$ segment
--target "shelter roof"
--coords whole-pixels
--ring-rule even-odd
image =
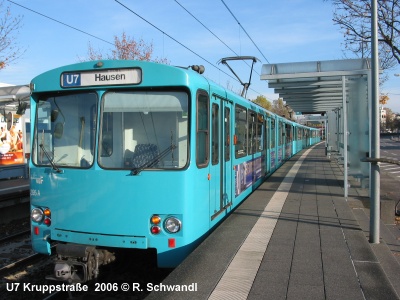
[[[20,102],[25,102],[25,107],[29,106],[30,94],[30,89],[28,85],[9,85],[11,86],[6,86],[0,87],[0,108],[10,110],[17,110],[19,105],[20,105]]]
[[[295,112],[310,113],[314,114],[330,111],[342,106],[343,92],[348,90],[348,86],[343,90],[343,76],[350,77],[354,77],[367,76],[370,72],[370,63],[369,59],[347,59],[345,60],[318,61],[272,64],[263,64],[261,72],[261,80],[268,80],[268,86],[274,90]]]
[[[10,102],[18,100],[24,101],[22,100],[29,100],[30,92],[29,86],[27,85],[10,85],[12,86],[8,86],[0,87],[0,102]]]

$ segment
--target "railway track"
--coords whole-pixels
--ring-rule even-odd
[[[23,189],[13,192],[11,192],[6,194],[2,194],[1,197],[1,202],[2,202],[19,199],[29,197],[30,195],[30,191],[28,190],[24,190]]]
[[[16,271],[20,269],[22,269],[27,266],[33,262],[35,262],[41,259],[48,259],[48,256],[41,254],[36,253],[22,258],[16,261],[6,265],[0,268],[0,277],[4,277],[6,275]]]
[[[44,295],[35,295],[26,291],[29,288],[21,288],[26,284],[39,284],[40,282],[44,282],[44,274],[47,274],[50,265],[51,259],[46,255],[34,253],[31,247],[30,234],[30,230],[22,230],[0,238],[0,279],[0,299],[21,299],[27,297],[31,299],[42,299]],[[21,298],[21,294],[25,295]],[[47,268],[44,272],[43,270]]]
[[[148,291],[132,291],[124,292],[120,289],[122,284],[127,283],[132,287],[132,284],[139,284],[144,287],[148,282],[156,284],[160,283],[170,271],[169,269],[158,269],[155,265],[155,257],[145,252],[138,250],[133,252],[127,251],[122,251],[121,259],[108,266],[104,266],[100,277],[94,282],[87,282],[88,291],[74,291],[69,293],[65,291],[55,292],[49,294],[49,292],[44,293],[39,291],[29,291],[28,289],[34,285],[44,287],[57,286],[61,286],[63,282],[50,281],[45,279],[46,276],[52,274],[54,269],[52,258],[46,255],[33,253],[31,247],[29,223],[29,218],[14,221],[9,224],[4,224],[0,226],[0,299],[23,299],[29,297],[30,300],[57,299],[63,299],[87,297],[100,297],[143,299],[148,295]],[[119,291],[110,290],[107,288],[118,286]],[[23,289],[25,283],[28,287]],[[18,291],[14,290],[18,287]]]
[[[144,289],[143,291],[135,291],[131,289],[125,292],[120,288],[127,284],[131,287],[136,284],[145,287],[147,283],[159,284],[169,273],[170,269],[158,269],[155,265],[154,256],[150,255],[146,252],[135,250],[134,252],[124,251],[121,254],[122,259],[103,268],[100,277],[93,281],[84,283],[80,287],[86,286],[86,290],[82,290],[76,289],[71,292],[65,291],[72,288],[63,282],[45,280],[45,277],[53,272],[54,266],[52,263],[52,258],[46,255],[33,253],[10,261],[0,266],[0,287],[0,299],[22,299],[28,297],[32,300],[41,299],[71,299],[88,297],[88,299],[101,297],[143,299],[150,293]],[[29,231],[22,231],[0,239],[0,255],[6,256],[4,249],[13,249],[17,252],[24,252],[17,249],[24,249],[30,245]],[[37,287],[48,290],[44,291],[35,290]],[[50,294],[50,288],[54,291]]]
[[[22,236],[28,235],[30,234],[30,230],[28,228],[27,230],[23,230],[3,237],[0,237],[0,246],[8,242],[12,241],[17,238],[24,237]]]
[[[29,190],[16,187],[13,192],[6,188],[0,189],[0,216],[1,224],[5,224],[19,219],[25,218],[29,218],[29,205],[30,197]]]
[[[1,261],[0,266],[0,277],[4,276],[17,270],[23,268],[27,265],[39,259],[48,256],[41,255],[34,253],[31,248],[30,235],[30,230],[23,230],[0,238],[0,257]]]

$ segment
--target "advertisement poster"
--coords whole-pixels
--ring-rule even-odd
[[[0,166],[4,166],[17,164],[21,164],[25,163],[24,155],[23,142],[23,134],[21,122],[22,119],[20,115],[13,114],[10,112],[4,116],[4,114],[0,115],[1,119],[0,120]]]
[[[235,194],[236,198],[239,195],[249,187],[257,180],[262,177],[262,161],[261,157],[259,157],[243,163],[235,166]]]
[[[288,158],[292,156],[292,143],[288,143],[287,145],[286,143],[286,149],[285,158]]]
[[[275,150],[271,150],[270,155],[271,158],[270,163],[271,164],[270,167],[273,171],[276,167],[276,155]]]
[[[282,163],[283,155],[283,150],[284,152],[283,146],[279,146],[278,149],[278,164],[280,165]]]

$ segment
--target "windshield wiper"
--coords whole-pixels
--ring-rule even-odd
[[[49,161],[53,169],[54,170],[58,173],[62,173],[62,171],[58,168],[54,162],[54,161],[50,156],[46,149],[45,148],[43,144],[41,144],[39,145],[42,150]]]
[[[152,167],[168,154],[168,153],[172,151],[177,147],[173,144],[170,145],[170,146],[163,151],[158,155],[152,159],[145,163],[139,167],[131,170],[131,174],[129,175],[138,175],[143,169]]]

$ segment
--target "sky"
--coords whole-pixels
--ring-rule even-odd
[[[87,57],[89,44],[96,50],[106,53],[113,49],[114,36],[121,37],[123,31],[130,37],[153,45],[153,58],[166,58],[172,66],[204,65],[206,77],[236,92],[242,91],[241,85],[224,65],[218,63],[221,58],[239,55],[256,57],[261,61],[255,64],[250,89],[246,98],[254,99],[261,94],[271,101],[279,98],[268,86],[266,81],[260,79],[262,64],[268,64],[345,59],[355,57],[343,51],[343,36],[338,26],[333,24],[332,17],[334,8],[331,1],[317,0],[250,0],[246,1],[232,0],[204,0],[200,1],[186,0],[148,0],[144,1],[132,0],[11,0],[4,0],[3,8],[9,5],[12,16],[23,16],[22,27],[16,37],[20,46],[26,50],[23,56],[11,65],[0,71],[0,83],[19,85],[28,84],[31,79],[45,71],[69,64],[76,63]],[[400,77],[393,74],[400,74],[400,66],[388,73],[389,79],[381,89],[381,93],[388,94],[390,100],[386,106],[396,112],[400,113]],[[250,71],[249,65],[241,63],[235,63],[231,65],[243,82],[248,82]]]

